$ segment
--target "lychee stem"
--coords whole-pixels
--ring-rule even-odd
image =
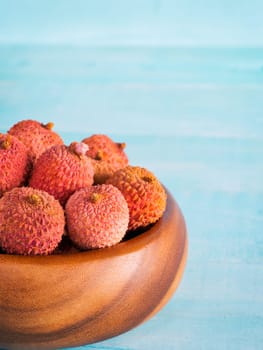
[[[2,149],[6,149],[10,148],[11,144],[11,139],[10,135],[7,135],[6,139],[0,144],[0,146]]]
[[[92,193],[90,196],[90,201],[93,203],[97,203],[102,197],[102,195],[98,193],[94,192],[96,193]]]
[[[116,143],[116,144],[119,148],[123,150],[124,149],[126,148],[126,143]]]
[[[103,151],[102,150],[98,150],[95,157],[95,160],[102,160],[103,158]]]
[[[43,127],[49,130],[52,130],[54,126],[54,123],[52,122],[50,122],[46,124],[42,124]]]
[[[148,176],[144,176],[143,178],[142,176],[142,180],[146,182],[151,183],[153,182],[153,178],[152,178]]]
[[[27,202],[34,205],[38,205],[41,201],[41,197],[39,195],[35,194],[32,194],[28,196],[27,195],[26,200]]]

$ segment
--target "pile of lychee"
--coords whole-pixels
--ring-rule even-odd
[[[142,167],[129,165],[124,143],[116,143],[107,135],[97,134],[87,137],[80,142],[72,142],[69,146],[65,145],[61,137],[53,129],[53,123],[43,124],[34,120],[22,120],[12,126],[6,134],[0,134],[0,249],[2,253],[26,255],[46,255],[59,252],[64,239],[69,246],[78,251],[110,247],[120,242],[132,232],[145,229],[160,219],[166,209],[166,192],[162,185],[153,173]]]

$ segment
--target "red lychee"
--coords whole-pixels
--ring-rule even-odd
[[[68,231],[70,239],[81,249],[90,249],[108,247],[116,244],[121,241],[127,231],[129,219],[129,212],[127,204],[121,192],[115,187],[111,185],[104,185],[99,185],[87,187],[75,192],[69,199],[65,208]]]
[[[17,187],[23,184],[25,180],[27,175],[29,162],[28,153],[24,144],[15,137],[11,135],[5,134],[0,134],[0,197],[5,192],[15,187]]]
[[[105,182],[107,178],[111,176],[115,171],[124,167],[128,165],[128,159],[126,154],[124,150],[125,146],[125,143],[117,143],[112,140],[109,136],[101,134],[96,134],[84,139],[82,142],[86,143],[89,147],[89,150],[87,151],[87,155],[92,158],[93,165],[94,169],[94,184],[101,184]]]
[[[8,192],[6,192],[0,200],[0,245],[4,251],[10,254],[31,255],[46,255],[52,253],[62,239],[65,223],[64,213],[63,209],[59,203],[54,197],[43,191],[36,190],[29,187],[15,188]]]
[[[144,168],[136,166],[128,166],[115,172],[106,182],[107,184],[111,184],[117,187],[122,193],[128,203],[130,219],[128,230],[134,230],[138,228],[145,227],[157,221],[162,215],[166,206],[166,193],[162,185],[152,172]]]
[[[77,190],[84,187],[92,185],[94,172],[90,158],[85,155],[88,147],[86,144],[82,143],[73,142],[69,147],[62,145],[53,146],[43,153],[38,159],[33,169],[29,184],[31,187],[43,190],[49,193],[59,200],[63,206],[71,194],[72,194]]]
[[[8,133],[15,136],[22,142],[23,142],[27,149],[28,150],[31,163],[34,164],[38,157],[46,150],[51,147],[55,145],[62,144],[64,143],[61,137],[51,129],[54,127],[54,124],[52,123],[43,124],[37,121],[33,120],[22,120],[11,127]]]

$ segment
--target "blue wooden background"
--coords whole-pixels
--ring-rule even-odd
[[[118,141],[125,141],[131,164],[149,167],[171,191],[183,210],[189,231],[189,255],[185,275],[175,295],[164,309],[147,323],[121,336],[79,349],[136,350],[164,349],[169,350],[259,350],[263,348],[263,126],[263,48],[262,1],[248,1],[157,1],[30,1],[0,0],[0,130],[5,131],[15,122],[24,118],[35,118],[44,122],[54,121],[56,130],[61,132],[66,144],[94,133],[107,133]]]

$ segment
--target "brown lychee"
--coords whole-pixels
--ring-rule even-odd
[[[86,186],[92,185],[94,172],[90,158],[85,155],[88,147],[86,144],[74,142],[68,147],[64,145],[57,145],[50,148],[43,153],[38,159],[33,169],[29,184],[31,187],[43,190],[57,198],[63,206],[71,194],[72,194],[77,190]]]
[[[69,199],[65,208],[68,232],[70,238],[76,245],[82,249],[89,249],[109,247],[121,241],[127,231],[129,219],[129,212],[127,204],[121,192],[115,186],[102,184],[94,186],[87,187],[75,192]]]
[[[138,228],[142,228],[154,223],[159,219],[160,219],[166,207],[166,194],[165,189],[153,173],[146,169],[138,166],[128,166],[115,172],[106,182],[107,184],[111,184],[117,187],[123,194],[128,204],[130,217],[128,230],[134,230]]]
[[[11,135],[5,134],[0,134],[0,198],[3,193],[15,187],[17,187],[23,184],[25,180],[27,175],[29,162],[28,153],[24,144],[15,137]]]
[[[111,176],[115,171],[124,167],[128,165],[128,158],[124,150],[125,148],[125,143],[117,143],[112,140],[109,136],[101,134],[95,134],[81,141],[85,143],[89,146],[89,150],[87,151],[87,155],[92,158],[93,165],[94,169],[94,184],[101,184],[105,182],[107,178]]]
[[[64,213],[63,209],[59,203],[54,197],[43,191],[36,190],[29,187],[14,188],[10,191],[6,192],[0,200],[0,245],[4,251],[10,254],[29,255],[46,255],[52,253],[62,239],[65,223]]]
[[[23,142],[27,149],[28,150],[31,163],[34,164],[37,159],[44,151],[53,146],[64,143],[61,137],[56,133],[52,129],[55,125],[51,122],[44,124],[34,120],[22,120],[11,127],[8,133],[15,136],[22,142]]]

